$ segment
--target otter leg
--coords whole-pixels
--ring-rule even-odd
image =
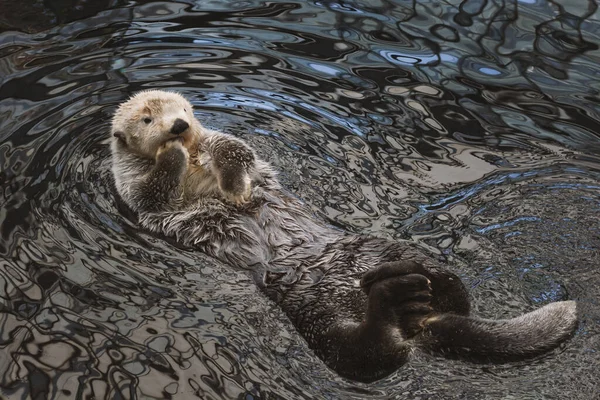
[[[431,283],[429,279],[419,274],[389,276],[374,282],[369,286],[368,303],[365,324],[375,326],[387,325],[390,329],[401,328],[403,338],[412,337],[423,329],[423,322],[431,315],[434,310],[431,305],[432,295]]]
[[[373,283],[385,279],[395,276],[400,276],[410,274],[419,274],[425,276],[431,281],[432,295],[431,305],[436,312],[443,313],[452,313],[462,315],[468,315],[470,310],[470,304],[467,291],[459,277],[449,271],[434,265],[428,266],[413,260],[407,260],[405,261],[396,261],[383,263],[379,266],[365,273],[361,280],[361,286],[368,295]]]
[[[227,199],[237,204],[243,203],[249,198],[251,189],[251,183],[250,170],[255,166],[255,155],[251,148],[243,142],[235,138],[221,134],[211,138],[208,150],[212,160],[220,190]]]
[[[325,334],[321,337],[314,337],[313,333],[318,330],[313,329],[305,333],[316,353],[333,369],[344,377],[360,381],[368,382],[380,379],[392,373],[407,362],[411,349],[411,343],[404,341],[422,330],[422,323],[431,313],[429,280],[422,275],[410,274],[411,275],[395,276],[373,282],[369,291],[366,314],[362,322],[344,322],[338,319],[333,321],[329,318],[318,321],[325,327]]]
[[[187,151],[180,141],[167,141],[158,151],[156,157],[156,162],[152,170],[141,180],[135,183],[132,189],[133,199],[138,205],[138,210],[147,212],[159,211],[167,209],[182,197],[183,190],[182,179],[186,171],[188,163],[188,155]]]

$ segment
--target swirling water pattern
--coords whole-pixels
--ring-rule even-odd
[[[594,1],[356,1],[186,1],[172,2],[126,2],[31,34],[9,29],[0,34],[0,395],[7,398],[62,398],[342,399],[359,398],[456,399],[592,399],[597,396],[600,341],[600,280],[597,265],[600,241],[599,76],[600,13]],[[415,241],[459,272],[472,293],[475,312],[494,319],[515,315],[552,301],[568,298],[579,300],[582,324],[574,338],[558,350],[536,360],[502,365],[479,365],[416,354],[408,365],[385,380],[367,386],[338,378],[313,355],[280,310],[261,295],[246,274],[136,228],[135,219],[120,203],[111,184],[107,138],[112,111],[132,93],[149,87],[179,90],[194,103],[196,115],[207,125],[244,137],[281,171],[283,182],[321,217],[346,230]]]

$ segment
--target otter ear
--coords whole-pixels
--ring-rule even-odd
[[[125,133],[121,131],[115,131],[113,134],[113,136],[117,138],[124,143],[125,143]]]

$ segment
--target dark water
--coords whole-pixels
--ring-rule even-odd
[[[81,13],[56,9],[37,14],[41,1],[4,3],[5,31],[0,36],[0,398],[54,398],[351,399],[596,399],[600,382],[600,272],[598,267],[600,239],[600,66],[600,11],[592,1],[333,1],[216,1],[79,3]],[[367,386],[338,378],[316,358],[277,307],[263,298],[247,275],[140,231],[118,203],[111,185],[107,139],[111,113],[130,93],[150,87],[178,90],[190,98],[202,123],[246,138],[281,171],[285,186],[308,202],[316,213],[347,230],[416,241],[438,258],[446,259],[470,288],[476,313],[495,318],[513,316],[554,300],[578,299],[582,321],[575,337],[561,348],[539,359],[502,365],[478,365],[417,354],[407,366],[385,380]]]

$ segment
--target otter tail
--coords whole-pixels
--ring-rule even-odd
[[[479,359],[483,361],[510,361],[535,356],[556,347],[573,334],[577,326],[577,310],[575,301],[563,301],[549,304],[537,310],[512,319],[504,320],[489,320],[451,314],[441,314],[427,320],[425,328],[422,333],[415,338],[424,348],[434,353],[441,353],[445,355],[471,359]]]

